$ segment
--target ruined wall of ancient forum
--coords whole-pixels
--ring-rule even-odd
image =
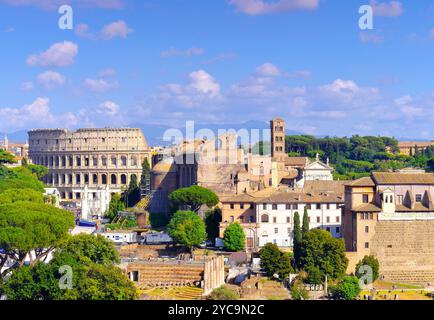
[[[116,129],[105,128],[103,129],[81,129],[73,132],[65,129],[42,129],[29,131],[29,157],[34,164],[43,165],[49,168],[49,174],[44,178],[46,185],[58,188],[62,199],[75,200],[81,197],[80,192],[86,185],[90,188],[107,187],[114,191],[127,187],[133,175],[140,179],[142,169],[141,164],[146,157],[150,162],[151,151],[141,130],[128,128]]]

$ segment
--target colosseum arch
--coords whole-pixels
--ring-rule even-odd
[[[115,174],[111,174],[111,180],[110,178],[111,185],[117,185],[117,176]]]
[[[102,174],[101,178],[102,182],[103,185],[107,185],[107,175],[106,174]]]
[[[121,177],[121,183],[122,185],[126,185],[127,183],[127,176],[124,174],[122,174]]]

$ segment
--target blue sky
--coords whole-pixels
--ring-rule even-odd
[[[0,36],[1,50],[0,69],[3,75],[0,87],[0,132],[12,132],[25,129],[44,127],[126,126],[130,124],[155,124],[181,127],[188,120],[204,123],[238,123],[249,120],[267,120],[275,116],[286,117],[289,129],[315,135],[380,134],[431,140],[434,135],[434,62],[434,3],[429,0],[408,1],[334,0],[153,0],[145,1],[123,0],[0,0]],[[57,8],[64,3],[71,4],[74,14],[74,30],[59,30]],[[370,3],[374,9],[374,30],[359,30],[359,6]]]

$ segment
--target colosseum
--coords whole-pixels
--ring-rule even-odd
[[[151,165],[151,152],[145,137],[140,129],[126,128],[115,129],[106,128],[102,129],[80,129],[73,132],[66,129],[41,129],[29,131],[29,157],[34,164],[43,165],[49,168],[49,174],[44,178],[44,182],[50,187],[58,188],[62,202],[74,202],[82,206],[86,206],[91,214],[100,216],[105,212],[112,194],[120,192],[127,187],[134,175],[139,180],[142,170],[141,165],[146,157]],[[83,204],[83,198],[90,200]]]

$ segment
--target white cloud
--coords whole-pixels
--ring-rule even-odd
[[[100,104],[98,108],[97,109],[97,113],[106,115],[110,116],[114,116],[118,114],[120,110],[120,109],[119,105],[112,101],[105,101],[104,103]]]
[[[194,72],[190,73],[189,77],[191,81],[191,86],[199,92],[203,94],[208,95],[211,97],[215,97],[219,95],[220,93],[220,85],[216,82],[212,76],[205,71],[203,70],[199,70]]]
[[[7,33],[11,33],[15,31],[16,30],[12,27],[9,27],[5,29],[4,32]]]
[[[78,53],[78,46],[74,43],[67,41],[56,43],[46,50],[46,51],[39,54],[32,55],[27,58],[27,64],[33,67],[37,66],[46,67],[64,67],[73,64]]]
[[[203,55],[205,51],[203,48],[196,47],[192,47],[190,48],[185,50],[181,50],[173,48],[163,51],[160,54],[161,57],[166,58],[180,56],[190,57],[195,56]]]
[[[279,76],[281,75],[281,71],[274,65],[271,63],[265,63],[257,68],[256,70],[256,74],[259,76],[268,77],[272,77]]]
[[[231,3],[236,6],[239,11],[249,15],[260,15],[278,12],[281,12],[295,10],[314,10],[318,8],[320,0],[278,0],[274,1],[260,0],[230,0],[230,4]]]
[[[105,79],[101,78],[95,79],[87,78],[84,83],[85,83],[86,88],[93,92],[101,93],[116,89],[120,86],[119,85],[118,82],[114,81],[109,81]]]
[[[89,27],[87,24],[81,23],[82,24],[77,24],[74,28],[74,33],[79,37],[90,39],[94,39],[94,35],[89,31]]]
[[[382,2],[380,2],[376,0],[371,0],[370,5],[371,5],[373,9],[374,15],[378,16],[389,17],[394,17],[401,16],[404,12],[402,3],[398,1]]]
[[[121,20],[119,20],[103,27],[101,33],[103,38],[109,40],[117,37],[126,38],[133,30],[129,28],[125,22]]]
[[[37,82],[42,86],[47,89],[51,89],[55,87],[63,85],[65,83],[65,79],[64,76],[57,72],[51,71],[47,71],[42,73],[37,76]]]

